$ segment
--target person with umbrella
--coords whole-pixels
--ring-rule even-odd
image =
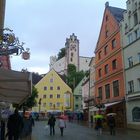
[[[113,115],[107,115],[108,117],[108,124],[110,132],[110,135],[115,135],[116,132],[115,131],[116,124],[115,119]]]
[[[67,119],[63,116],[60,116],[59,118],[58,127],[60,128],[61,136],[63,136],[64,128],[66,128],[66,124],[65,119]]]
[[[95,120],[95,130],[97,131],[97,135],[101,135],[102,133],[102,122],[103,116],[99,114],[98,114],[94,116]]]

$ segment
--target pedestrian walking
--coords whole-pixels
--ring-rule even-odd
[[[62,136],[63,136],[64,128],[66,128],[66,123],[64,119],[64,117],[63,119],[60,115],[58,125],[60,129],[61,135]]]
[[[50,135],[53,135],[51,134],[55,135],[55,124],[56,120],[54,116],[55,115],[51,115],[48,121],[48,125],[50,126]]]
[[[19,140],[19,136],[22,130],[23,126],[23,121],[21,116],[19,115],[18,110],[19,109],[15,109],[14,114],[10,115],[8,119],[7,126],[7,132],[8,140]]]
[[[35,126],[34,118],[33,118],[31,114],[29,118],[31,122],[32,127],[33,126]]]
[[[115,135],[116,132],[115,131],[116,124],[115,119],[111,114],[109,117],[108,115],[108,124],[110,132],[110,135]]]
[[[102,119],[100,118],[96,118],[95,121],[95,130],[97,131],[97,135],[101,135],[102,133]]]

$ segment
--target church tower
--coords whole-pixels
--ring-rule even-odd
[[[70,34],[70,38],[67,38],[66,41],[65,45],[66,49],[66,59],[67,65],[70,64],[74,64],[76,67],[76,71],[79,71],[79,39],[78,41],[77,36],[75,36],[74,32],[71,36]]]

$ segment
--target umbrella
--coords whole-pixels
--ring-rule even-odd
[[[103,115],[98,114],[93,117],[96,119],[103,119]]]
[[[65,115],[60,115],[59,118],[62,119],[67,120],[69,118]]]
[[[114,116],[118,114],[115,113],[108,113],[107,116]]]

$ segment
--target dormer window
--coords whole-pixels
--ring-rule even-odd
[[[101,57],[101,50],[98,54],[98,58],[100,61]]]
[[[106,39],[108,37],[109,33],[108,29],[107,31],[106,29],[105,35]]]

